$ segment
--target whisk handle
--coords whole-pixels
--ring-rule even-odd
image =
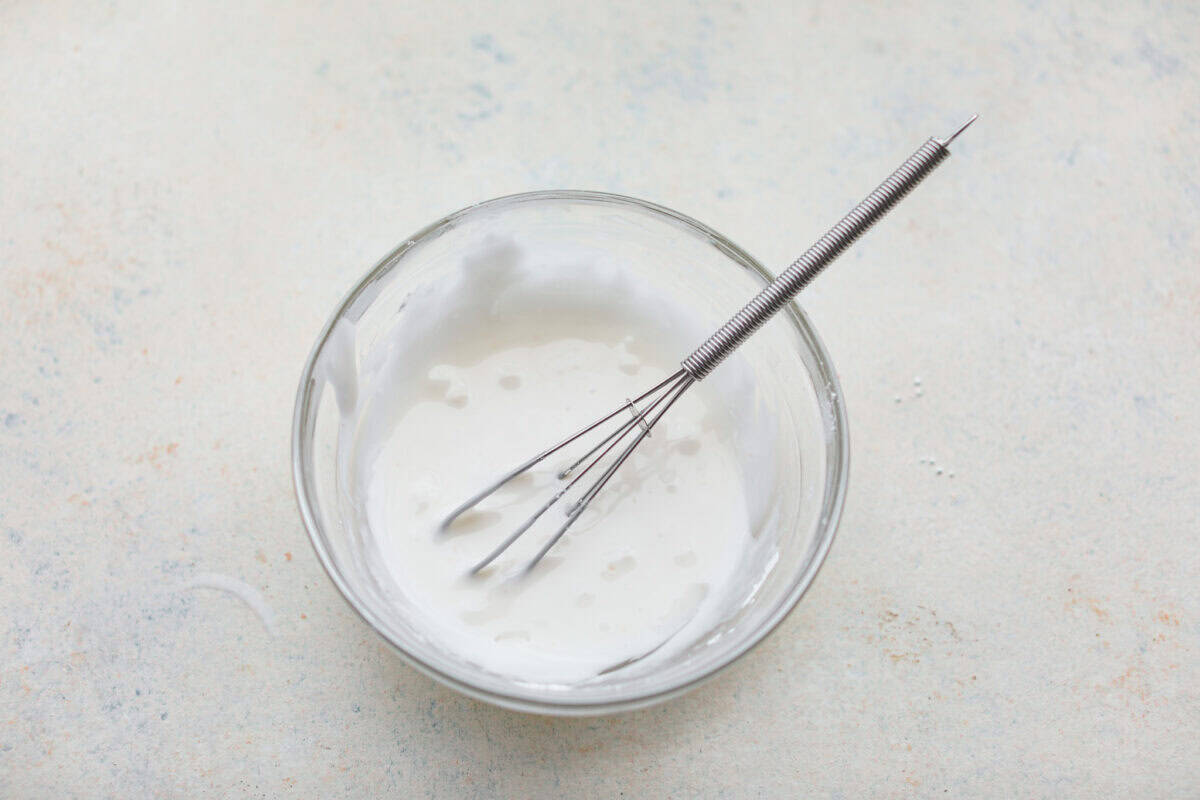
[[[701,380],[783,307],[820,272],[889,211],[910,191],[936,168],[949,154],[947,147],[953,136],[944,141],[932,137],[907,159],[882,183],[681,363],[682,368],[695,380]]]

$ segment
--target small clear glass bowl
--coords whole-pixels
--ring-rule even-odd
[[[511,709],[558,715],[586,715],[631,710],[677,696],[716,674],[752,648],[783,620],[811,584],[831,545],[843,505],[848,473],[848,442],[845,411],[831,360],[802,310],[793,303],[738,350],[754,373],[756,401],[766,405],[776,426],[773,482],[773,512],[754,535],[769,538],[774,551],[744,586],[735,587],[744,594],[719,624],[680,653],[646,671],[627,675],[621,669],[579,685],[539,685],[482,670],[443,647],[392,601],[371,567],[378,557],[355,523],[353,489],[338,476],[338,436],[343,434],[339,403],[350,404],[362,357],[386,333],[410,291],[449,275],[482,238],[495,231],[519,231],[521,236],[613,251],[641,271],[646,280],[717,327],[772,278],[766,269],[740,248],[705,225],[669,209],[637,199],[596,192],[546,191],[497,198],[456,212],[416,233],[371,269],[337,306],[308,357],[299,384],[292,434],[292,471],[300,512],[320,562],[351,607],[412,666],[464,694]],[[342,320],[353,324],[353,342],[333,334]]]

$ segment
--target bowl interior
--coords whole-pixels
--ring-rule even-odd
[[[321,563],[352,607],[415,667],[467,694],[512,708],[560,714],[598,713],[646,705],[684,691],[733,661],[765,636],[793,607],[813,579],[833,539],[845,489],[848,462],[845,414],[830,360],[801,310],[793,304],[738,350],[739,370],[752,379],[739,385],[770,429],[771,452],[747,461],[746,490],[762,492],[766,512],[755,523],[754,562],[728,614],[705,635],[674,656],[644,669],[618,670],[579,685],[539,685],[488,672],[457,657],[413,624],[396,589],[380,571],[373,543],[358,515],[347,453],[355,435],[353,411],[362,400],[365,362],[389,331],[411,292],[451,275],[464,255],[491,234],[519,232],[520,237],[602,250],[636,267],[645,285],[687,307],[714,330],[769,280],[769,274],[752,258],[709,228],[667,209],[629,198],[586,192],[543,192],[500,198],[459,211],[414,235],[371,270],[340,304],[313,348],[300,382],[293,431],[293,472],[301,513]],[[720,380],[721,367],[708,380]]]

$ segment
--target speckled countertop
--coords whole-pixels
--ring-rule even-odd
[[[1061,4],[623,3],[323,3],[135,4],[0,4],[0,797],[793,796],[1183,797],[1200,795],[1200,74],[1200,6],[1164,3]],[[837,542],[815,586],[784,626],[735,668],[684,698],[637,714],[573,721],[517,715],[462,698],[403,666],[347,607],[317,565],[296,512],[288,473],[291,403],[302,361],[333,303],[377,258],[424,223],[481,198],[542,187],[595,188],[646,197],[703,219],[771,264],[783,266],[927,136],[943,134],[975,110],[982,116],[938,174],[804,296],[842,377],[853,439],[851,488]]]

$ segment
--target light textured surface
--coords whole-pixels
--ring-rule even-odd
[[[1200,411],[1200,7],[1168,3],[1058,4],[805,4],[251,3],[2,3],[0,12],[0,797],[131,796],[802,796],[1179,797],[1200,795]],[[333,303],[370,264],[416,228],[458,207],[506,192],[566,186],[635,194],[693,214],[780,268],[929,135],[944,135],[974,110],[983,116],[936,175],[805,295],[843,379],[853,442],[851,488],[838,540],[815,587],[779,631],[735,668],[679,701],[628,716],[567,722],[508,713],[459,697],[406,668],[346,607],[316,563],[295,510],[289,475],[289,423],[299,367]]]

